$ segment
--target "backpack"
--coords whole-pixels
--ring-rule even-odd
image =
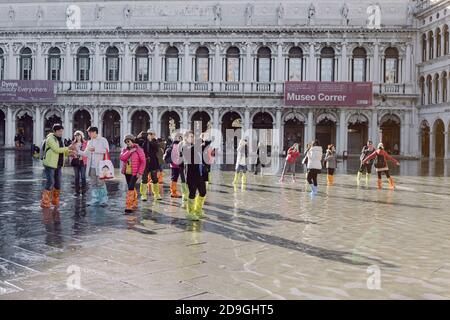
[[[164,154],[164,155],[163,159],[166,164],[171,164],[172,162],[171,154],[172,152],[172,146],[171,146],[167,148]]]
[[[376,168],[382,168],[386,167],[385,157],[383,155],[377,154],[376,158],[375,167]]]
[[[46,147],[46,139],[44,139],[41,145],[40,150],[40,157],[39,155],[40,160],[44,160],[46,156],[46,154],[48,150]]]

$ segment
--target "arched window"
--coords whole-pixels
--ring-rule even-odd
[[[119,79],[119,50],[115,47],[109,47],[106,52],[106,67],[107,71],[106,78],[107,81],[118,81]]]
[[[398,83],[398,76],[399,72],[398,68],[399,54],[397,49],[392,47],[385,49],[384,76],[384,82],[387,83]]]
[[[90,77],[90,54],[89,50],[85,47],[81,47],[78,51],[77,56],[77,81],[89,81]]]
[[[448,78],[447,80],[447,73],[445,72],[443,72],[442,77],[442,90],[441,88],[442,94],[442,101],[443,103],[447,102],[448,98],[447,85]]]
[[[422,62],[425,62],[427,59],[427,54],[426,56],[427,50],[427,43],[426,34],[423,34],[422,37]]]
[[[4,78],[4,53],[2,49],[0,47],[0,80],[3,80]]]
[[[303,53],[301,48],[299,47],[294,47],[289,50],[288,57],[288,80],[291,81],[300,81],[304,79],[302,79],[303,69]]]
[[[54,47],[49,50],[48,61],[48,79],[51,80],[60,80],[61,66],[61,59],[60,55],[61,53],[59,48],[55,47]]]
[[[440,57],[441,55],[441,30],[438,28],[436,31],[436,57]]]
[[[321,50],[320,61],[320,81],[334,81],[335,77],[334,73],[335,65],[335,52],[333,48],[329,47],[325,47]]]
[[[421,98],[421,105],[425,105],[425,80],[423,76],[422,76],[419,81],[419,87]]]
[[[240,72],[240,52],[238,48],[236,47],[231,47],[227,50],[226,55],[226,81],[240,81],[241,77]]]
[[[432,92],[433,94],[432,85],[432,79],[431,75],[428,75],[427,78],[426,87],[427,85],[427,104],[432,104]]]
[[[200,82],[205,82],[209,81],[209,65],[210,67],[209,58],[209,50],[205,47],[199,47],[196,52],[196,57],[195,62],[196,66],[195,68],[196,72],[195,73],[195,81]]]
[[[272,66],[271,55],[271,51],[268,47],[263,47],[258,50],[257,57],[257,81],[260,82],[270,82],[272,78],[272,71],[271,73]]]
[[[137,48],[136,52],[135,61],[135,81],[149,81],[149,52],[147,48],[142,46],[138,48]]]
[[[358,47],[353,50],[352,71],[352,81],[362,82],[366,81],[366,75],[367,55],[366,50],[362,47]]]
[[[449,29],[448,25],[445,25],[443,29],[443,33],[444,39],[443,43],[444,47],[444,55],[445,55],[449,54],[450,50],[449,45]]]
[[[22,80],[31,80],[32,74],[32,52],[30,48],[26,47],[21,50],[20,57],[20,71],[21,69],[20,78]]]
[[[434,53],[434,39],[433,32],[431,31],[429,31],[428,36],[428,47],[429,57],[428,57],[430,60],[433,59]]]
[[[179,53],[178,49],[175,47],[170,47],[166,50],[165,59],[165,81],[172,82],[178,81],[179,79],[179,56],[178,58]]]
[[[437,73],[434,78],[434,85],[433,83],[434,89],[434,102],[435,104],[439,103],[439,91],[440,87],[439,80],[439,76]]]

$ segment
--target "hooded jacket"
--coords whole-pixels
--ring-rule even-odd
[[[307,153],[306,158],[307,156],[307,162],[308,160],[307,167],[309,169],[314,169],[321,170],[322,168],[322,155],[323,157],[322,151],[322,147],[320,146],[313,146]]]
[[[131,152],[127,147],[123,148],[120,155],[120,159],[122,162],[122,171],[121,169],[122,174],[126,174],[126,169],[127,163],[131,157],[132,176],[136,176],[138,174],[142,175],[144,172],[146,164],[146,160],[145,155],[143,149],[136,144],[134,144],[132,148],[136,148],[136,152]]]
[[[43,161],[44,166],[56,169],[58,167],[58,163],[60,154],[63,154],[63,157],[69,155],[69,147],[61,147],[57,138],[53,133],[49,133],[46,138],[45,143],[45,150],[41,150],[41,152],[46,152],[45,157]],[[64,158],[63,161],[64,164]]]

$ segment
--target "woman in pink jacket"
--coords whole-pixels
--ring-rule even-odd
[[[136,185],[138,180],[142,177],[146,164],[146,160],[144,152],[142,148],[138,145],[134,143],[135,137],[132,135],[126,135],[124,139],[126,146],[121,152],[120,159],[122,162],[122,174],[124,174],[126,178],[128,189],[126,196],[126,207],[125,212],[128,213],[133,211],[137,209],[138,204],[137,197]]]

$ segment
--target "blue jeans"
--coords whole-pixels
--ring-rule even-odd
[[[59,190],[61,189],[61,168],[57,168],[57,169],[45,166],[44,167],[44,174],[46,179],[45,188],[47,190],[51,192],[52,188]]]
[[[75,182],[75,187],[77,191],[79,190],[80,186],[80,179],[81,181],[81,186],[82,188],[86,188],[86,168],[83,164],[83,166],[77,167],[72,167],[74,168]]]

